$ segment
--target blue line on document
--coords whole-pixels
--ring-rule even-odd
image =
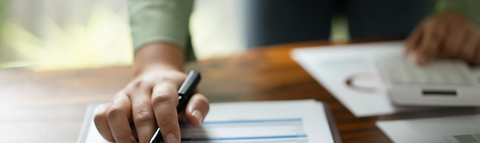
[[[290,135],[286,136],[269,136],[251,137],[240,137],[222,138],[182,138],[181,141],[210,141],[227,140],[241,140],[258,139],[272,139],[289,138],[300,138],[307,137],[307,135]]]
[[[244,120],[228,121],[208,121],[201,123],[204,124],[224,124],[241,123],[251,123],[272,122],[287,122],[298,121],[302,121],[302,119],[300,118],[296,118],[294,119],[280,119],[264,120]],[[190,124],[187,122],[182,122],[179,124]]]

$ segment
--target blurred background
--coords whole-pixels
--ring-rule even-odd
[[[129,34],[129,28],[127,20],[127,2],[116,0],[6,0],[2,0],[2,17],[0,57],[0,68],[26,67],[35,70],[47,70],[112,66],[128,65],[132,63],[132,57],[131,42]]]
[[[133,55],[128,18],[127,0],[0,0],[0,68],[13,68],[22,67],[37,71],[102,67],[109,66],[124,66],[132,64]],[[192,37],[192,42],[198,60],[204,60],[212,58],[220,58],[241,53],[247,50],[242,10],[244,5],[241,0],[196,0],[194,11],[191,16],[190,26]],[[333,22],[331,40],[343,42],[348,39],[347,31],[344,27],[346,22],[339,16],[335,16]]]

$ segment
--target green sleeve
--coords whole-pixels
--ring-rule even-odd
[[[177,45],[185,50],[188,36],[188,24],[193,5],[193,0],[129,0],[129,12],[133,46],[135,51],[145,45],[158,42],[166,42]]]
[[[462,13],[466,16],[480,28],[480,0],[438,0],[436,1],[435,10],[438,12],[448,10],[454,10]]]

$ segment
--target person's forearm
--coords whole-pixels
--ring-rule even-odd
[[[134,76],[136,77],[148,71],[153,70],[176,70],[180,71],[183,69],[184,57],[184,53],[182,49],[175,45],[167,43],[154,43],[145,46],[138,50],[135,54],[133,70],[134,72]]]

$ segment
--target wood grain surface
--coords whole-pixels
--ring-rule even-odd
[[[199,86],[200,91],[212,102],[250,101],[265,100],[314,99],[328,103],[333,114],[344,143],[358,143],[391,142],[375,125],[375,120],[387,120],[470,114],[479,113],[478,108],[447,108],[433,111],[398,114],[376,117],[357,118],[340,103],[304,70],[290,58],[290,49],[298,47],[306,47],[333,44],[326,41],[307,42],[272,46],[253,49],[243,54],[221,59],[214,59],[190,63],[186,65],[185,72],[194,69],[202,73],[202,81]],[[116,92],[123,88],[132,78],[131,67],[110,67],[106,68],[38,72],[34,72],[23,69],[6,69],[0,70],[0,143],[67,143],[76,142],[80,131],[87,105],[91,103],[108,102]],[[360,40],[355,42],[366,42],[379,40]]]

